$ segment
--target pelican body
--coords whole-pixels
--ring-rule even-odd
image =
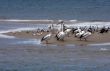
[[[48,40],[51,38],[52,34],[50,33],[48,34],[47,35],[42,37],[41,42],[43,41],[47,41],[45,42],[48,43]]]
[[[65,34],[63,31],[61,32],[60,32],[57,34],[56,35],[57,40],[64,40]]]
[[[79,38],[81,39],[79,40],[83,39],[87,40],[87,39],[91,34],[91,32],[88,32],[82,31],[78,33],[75,35],[75,36]]]
[[[82,39],[83,37],[86,41],[87,39],[91,34],[91,32],[86,32],[84,33]]]
[[[63,32],[65,32],[65,34],[69,37],[70,32],[71,34],[72,29],[67,29]]]
[[[60,20],[58,24],[61,24],[61,31],[57,33],[59,34],[56,34],[56,36],[54,36],[58,39],[56,40],[62,40],[63,42],[65,35],[66,37],[64,30],[64,21]]]

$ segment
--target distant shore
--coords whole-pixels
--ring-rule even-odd
[[[50,45],[51,44],[55,44],[62,45],[69,44],[82,45],[92,44],[99,43],[103,43],[110,42],[110,32],[101,34],[101,33],[96,32],[92,34],[87,40],[88,41],[82,40],[81,40],[78,38],[74,37],[74,33],[72,36],[72,33],[69,37],[65,37],[64,41],[57,41],[54,36],[55,36],[54,34],[53,37],[48,41]],[[45,35],[49,33],[49,32],[38,33],[34,32],[33,34],[33,31],[22,31],[18,32],[14,32],[4,33],[7,35],[14,36],[20,38],[29,38],[36,39],[40,39]],[[43,41],[42,44],[45,44],[45,41]]]

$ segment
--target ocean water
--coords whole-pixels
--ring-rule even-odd
[[[86,20],[94,20],[109,21],[110,19],[110,0],[0,0],[0,18],[7,19],[11,19],[9,18],[14,19],[67,19],[65,20],[69,19]]]

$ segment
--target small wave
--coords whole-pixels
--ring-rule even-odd
[[[82,26],[92,26],[101,27],[106,26],[104,27],[109,27],[110,26],[110,22],[81,22],[79,23],[79,22],[72,25],[77,27],[78,25],[79,27]]]
[[[11,22],[53,22],[53,20],[47,20],[49,19],[43,20],[27,20],[15,19],[4,19],[0,20],[1,21],[3,21],[6,22],[4,21],[8,22],[6,21]]]
[[[105,43],[93,44],[88,44],[91,46],[101,46],[110,45],[110,41],[109,43]]]
[[[68,20],[71,22],[77,22],[79,20]]]
[[[31,30],[35,30],[37,28],[27,28],[26,27],[22,28],[12,29],[1,31],[0,30],[0,34],[4,33],[13,32],[18,32]]]

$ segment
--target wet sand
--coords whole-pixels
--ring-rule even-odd
[[[110,37],[110,32],[101,34],[102,33],[94,32],[96,33],[92,33],[92,35],[86,40],[88,41],[82,40],[81,40],[78,38],[74,37],[74,33],[73,36],[71,33],[69,37],[66,36],[64,40],[65,41],[57,41],[54,36],[55,36],[53,33],[53,37],[47,42],[50,44],[56,44],[61,45],[70,44],[83,45],[91,44],[98,43],[103,43],[110,42],[110,38],[109,35]],[[30,38],[36,39],[40,39],[44,36],[50,32],[44,32],[41,34],[42,33],[38,33],[31,31],[22,31],[20,32],[14,32],[4,33],[7,35],[16,36],[14,37],[23,38],[29,38],[32,39]],[[43,41],[42,44],[45,44],[45,41]]]

